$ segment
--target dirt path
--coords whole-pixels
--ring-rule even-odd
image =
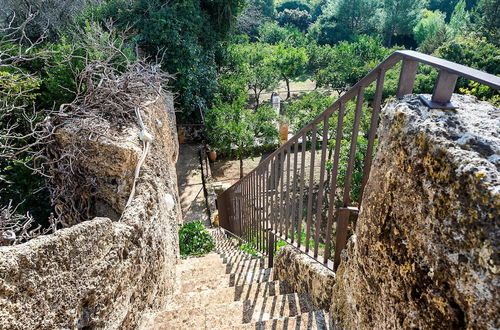
[[[199,151],[202,145],[196,144],[180,144],[180,150],[179,159],[176,166],[177,172],[178,187],[184,222],[203,221],[207,224],[210,223],[207,210],[203,187]]]

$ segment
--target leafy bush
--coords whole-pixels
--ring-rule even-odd
[[[95,10],[105,17],[98,17],[104,21],[109,17],[114,18],[119,26],[126,30],[132,25],[136,34],[135,40],[140,47],[152,58],[162,62],[162,68],[166,71],[177,76],[172,87],[179,96],[175,99],[177,108],[183,112],[182,119],[186,120],[201,119],[200,112],[210,107],[217,87],[217,66],[223,61],[224,43],[245,3],[243,0],[214,1],[193,0],[175,0],[171,1],[149,0],[138,0],[127,6],[127,0],[121,0],[122,7],[117,5],[117,0],[103,6],[112,6],[111,8]]]
[[[301,98],[290,103],[286,108],[286,113],[289,117],[291,123],[291,127],[297,132],[315,118],[321,113],[326,110],[328,106],[332,105],[334,98],[328,95],[315,91],[313,91],[306,94]]]
[[[201,255],[208,253],[215,248],[215,242],[212,236],[208,232],[205,228],[203,222],[189,222],[191,223],[184,224],[179,231],[179,237],[180,253],[182,257]]]

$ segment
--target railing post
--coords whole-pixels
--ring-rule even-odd
[[[413,90],[416,75],[418,67],[418,62],[413,60],[403,59],[400,75],[398,88],[396,96],[398,98],[400,98],[407,94],[411,94]]]
[[[268,268],[272,268],[273,266],[274,261],[275,243],[275,239],[273,231],[270,229],[267,230],[268,236]]]
[[[347,241],[347,231],[349,219],[350,212],[349,208],[341,207],[339,210],[336,232],[336,241],[334,259],[334,271],[337,270],[340,263],[340,258],[342,250],[345,248]]]
[[[459,75],[457,75],[445,70],[440,70],[433,92],[432,97],[430,101],[426,98],[420,95],[421,100],[430,108],[437,109],[454,109],[456,108],[450,101]]]

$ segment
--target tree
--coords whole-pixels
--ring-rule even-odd
[[[446,25],[445,20],[445,15],[439,11],[435,11],[425,10],[420,21],[418,23],[413,30],[416,41],[420,44],[428,38],[433,35],[444,26]]]
[[[287,100],[290,96],[290,81],[298,78],[305,72],[308,59],[307,52],[304,47],[293,47],[287,46],[280,42],[274,49],[274,53],[271,60],[275,69],[284,80],[285,80],[287,88]]]
[[[374,29],[374,14],[378,6],[377,1],[373,0],[359,0],[355,1],[349,0],[340,0],[332,2],[331,1],[333,14],[336,19],[337,23],[343,25],[354,33],[365,33]]]
[[[321,54],[315,55],[316,66],[315,78],[319,87],[330,87],[339,91],[344,91],[356,83],[372,69],[390,54],[393,50],[382,47],[381,40],[367,35],[362,35],[357,42],[350,42],[344,41],[335,46],[330,48],[318,49]]]
[[[288,45],[293,46],[304,46],[309,42],[304,35],[300,30],[295,27],[291,26],[280,26],[275,22],[268,22],[259,27],[259,32],[258,41],[264,43],[275,45],[279,44],[281,42]]]
[[[301,31],[305,32],[309,26],[311,22],[312,18],[310,14],[305,10],[293,9],[286,9],[278,14],[278,18],[281,26],[290,25],[294,26]]]
[[[481,34],[486,37],[488,41],[498,46],[500,42],[500,0],[480,0],[476,9],[475,18]]]
[[[217,67],[223,60],[224,43],[230,35],[231,27],[235,24],[237,16],[243,8],[245,0],[210,1],[206,0],[141,0],[133,1],[129,8],[124,4],[129,0],[120,0],[123,6],[115,6],[109,10],[101,10],[103,14],[102,21],[112,16],[123,29],[133,26],[137,34],[135,40],[141,48],[151,57],[162,61],[163,68],[170,73],[176,75],[173,85],[174,91],[178,93],[175,106],[183,112],[183,120],[201,120],[199,113],[211,105],[217,86]]]
[[[444,44],[435,51],[436,56],[480,70],[495,75],[500,75],[500,49],[495,45],[488,42],[486,38],[475,37],[472,35],[466,35],[464,36],[459,36],[452,40]],[[498,103],[498,94],[492,89],[486,86],[478,84],[468,80],[460,79],[457,83],[457,87],[461,92],[474,95],[482,99],[489,100],[495,103],[495,94],[497,94],[496,99]]]
[[[255,40],[257,37],[259,29],[262,25],[271,22],[274,15],[274,7],[270,8],[267,6],[262,6],[263,3],[256,1],[248,1],[247,5],[243,11],[238,17],[236,27],[236,32],[239,34],[243,34],[249,36],[251,40]]]
[[[423,10],[426,7],[427,1],[423,0],[384,0],[381,14],[382,24],[387,46],[391,48],[393,36],[396,34],[411,34],[414,26],[416,25],[420,18]]]
[[[208,110],[206,116],[207,127],[206,127],[211,146],[219,150],[224,154],[237,157],[240,163],[240,177],[243,177],[243,159],[244,155],[253,149],[259,141],[263,145],[275,144],[278,140],[278,134],[275,123],[276,115],[273,109],[269,106],[262,106],[255,110],[245,108],[248,101],[248,95],[246,91],[244,80],[237,76],[228,73],[221,82],[218,95],[215,102],[215,106]]]
[[[465,32],[470,24],[470,16],[468,11],[466,11],[466,4],[465,0],[460,0],[456,5],[451,15],[449,26],[449,28],[452,38]]]
[[[437,10],[435,11],[425,10],[420,21],[413,29],[415,39],[419,45],[419,50],[428,54],[432,53],[435,49],[448,40],[449,36],[449,29],[446,25],[445,20],[445,15]]]
[[[254,43],[250,44],[233,45],[229,49],[232,64],[235,69],[235,74],[241,75],[246,82],[248,88],[253,91],[255,100],[255,110],[260,106],[259,101],[261,93],[266,90],[270,90],[276,87],[279,82],[279,76],[276,72],[271,61],[272,53],[273,51],[272,46],[262,43]]]

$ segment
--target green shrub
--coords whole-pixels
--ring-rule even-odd
[[[207,253],[211,251],[215,248],[215,243],[212,237],[205,228],[204,224],[201,222],[189,222],[191,223],[184,224],[179,231],[179,236],[180,252],[182,257],[192,256],[197,255],[202,255]]]

